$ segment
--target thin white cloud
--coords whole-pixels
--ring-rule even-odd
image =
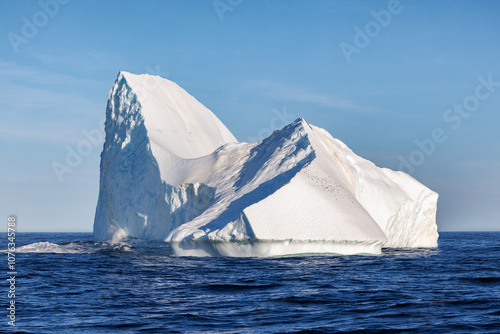
[[[84,81],[65,75],[5,61],[0,58],[0,90],[3,96],[0,100],[0,139],[15,139],[35,142],[73,142],[83,129],[88,129],[94,118],[96,120],[92,126],[97,127],[105,106],[105,101],[94,101],[84,96],[85,88],[97,83],[90,81]]]
[[[270,82],[260,81],[253,81],[248,83],[248,87],[252,87],[252,89],[257,90],[262,94],[264,94],[271,98],[278,100],[291,101],[313,104],[338,110],[363,112],[376,111],[377,109],[370,106],[366,106],[346,98],[343,98],[323,93],[313,92],[305,88]]]
[[[127,63],[117,55],[110,54],[94,49],[76,50],[72,52],[65,49],[51,49],[49,53],[43,53],[39,52],[35,53],[28,53],[28,56],[33,58],[46,65],[55,65],[59,67],[74,68],[76,67],[81,70],[87,70],[91,71],[102,70],[113,70],[117,68],[125,68]]]
[[[40,69],[33,66],[27,66],[5,61],[0,58],[0,81],[5,83],[30,84],[40,85],[45,87],[52,85],[62,85],[66,86],[71,85],[88,85],[103,84],[98,81],[78,78],[58,73]]]

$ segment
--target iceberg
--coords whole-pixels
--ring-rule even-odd
[[[178,256],[282,256],[304,254],[380,254],[383,247],[437,247],[438,232],[436,222],[437,194],[403,172],[378,167],[371,162],[358,156],[341,141],[334,138],[325,130],[310,124],[300,118],[258,143],[240,143],[214,114],[175,83],[157,76],[120,72],[109,94],[105,125],[106,137],[101,159],[100,189],[94,224],[95,241],[118,241],[128,238],[165,240]]]

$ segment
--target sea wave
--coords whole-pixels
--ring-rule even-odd
[[[82,246],[72,242],[66,245],[59,245],[54,243],[48,242],[38,242],[26,245],[16,248],[15,252],[20,253],[68,253],[72,254],[87,253]]]
[[[125,252],[148,253],[174,255],[169,245],[162,241],[156,241],[133,239],[128,239],[123,241],[115,243],[109,242],[95,242],[90,240],[84,241],[77,241],[56,243],[47,241],[42,241],[28,244],[16,247],[14,251],[16,253],[30,253],[53,254],[80,254],[103,253]],[[8,249],[2,249],[0,253],[7,253]]]
[[[110,251],[120,251],[127,252],[131,251],[132,246],[130,244],[123,242],[115,244],[105,243],[83,242],[74,242],[59,244],[45,241],[28,244],[15,248],[14,253],[39,253],[46,254],[50,253],[55,254],[85,254]],[[7,250],[1,250],[4,253],[9,251]]]

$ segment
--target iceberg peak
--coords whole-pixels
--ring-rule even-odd
[[[154,151],[165,151],[177,157],[190,159],[209,154],[225,143],[238,141],[213,113],[175,83],[161,77],[147,74],[137,75],[121,71],[118,76],[109,94],[108,113],[112,116],[110,122],[120,123],[125,120],[132,122],[134,127],[137,121],[143,121],[148,133],[148,138]]]

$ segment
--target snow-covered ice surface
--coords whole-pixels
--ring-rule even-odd
[[[101,176],[99,197],[94,225],[95,241],[118,241],[128,238],[166,240],[178,256],[281,256],[299,254],[379,254],[382,247],[436,247],[438,236],[435,218],[438,195],[405,173],[378,167],[353,153],[347,146],[324,130],[299,119],[258,143],[239,143],[217,117],[176,84],[161,77],[120,72],[110,92],[106,120],[106,139],[101,157]]]

